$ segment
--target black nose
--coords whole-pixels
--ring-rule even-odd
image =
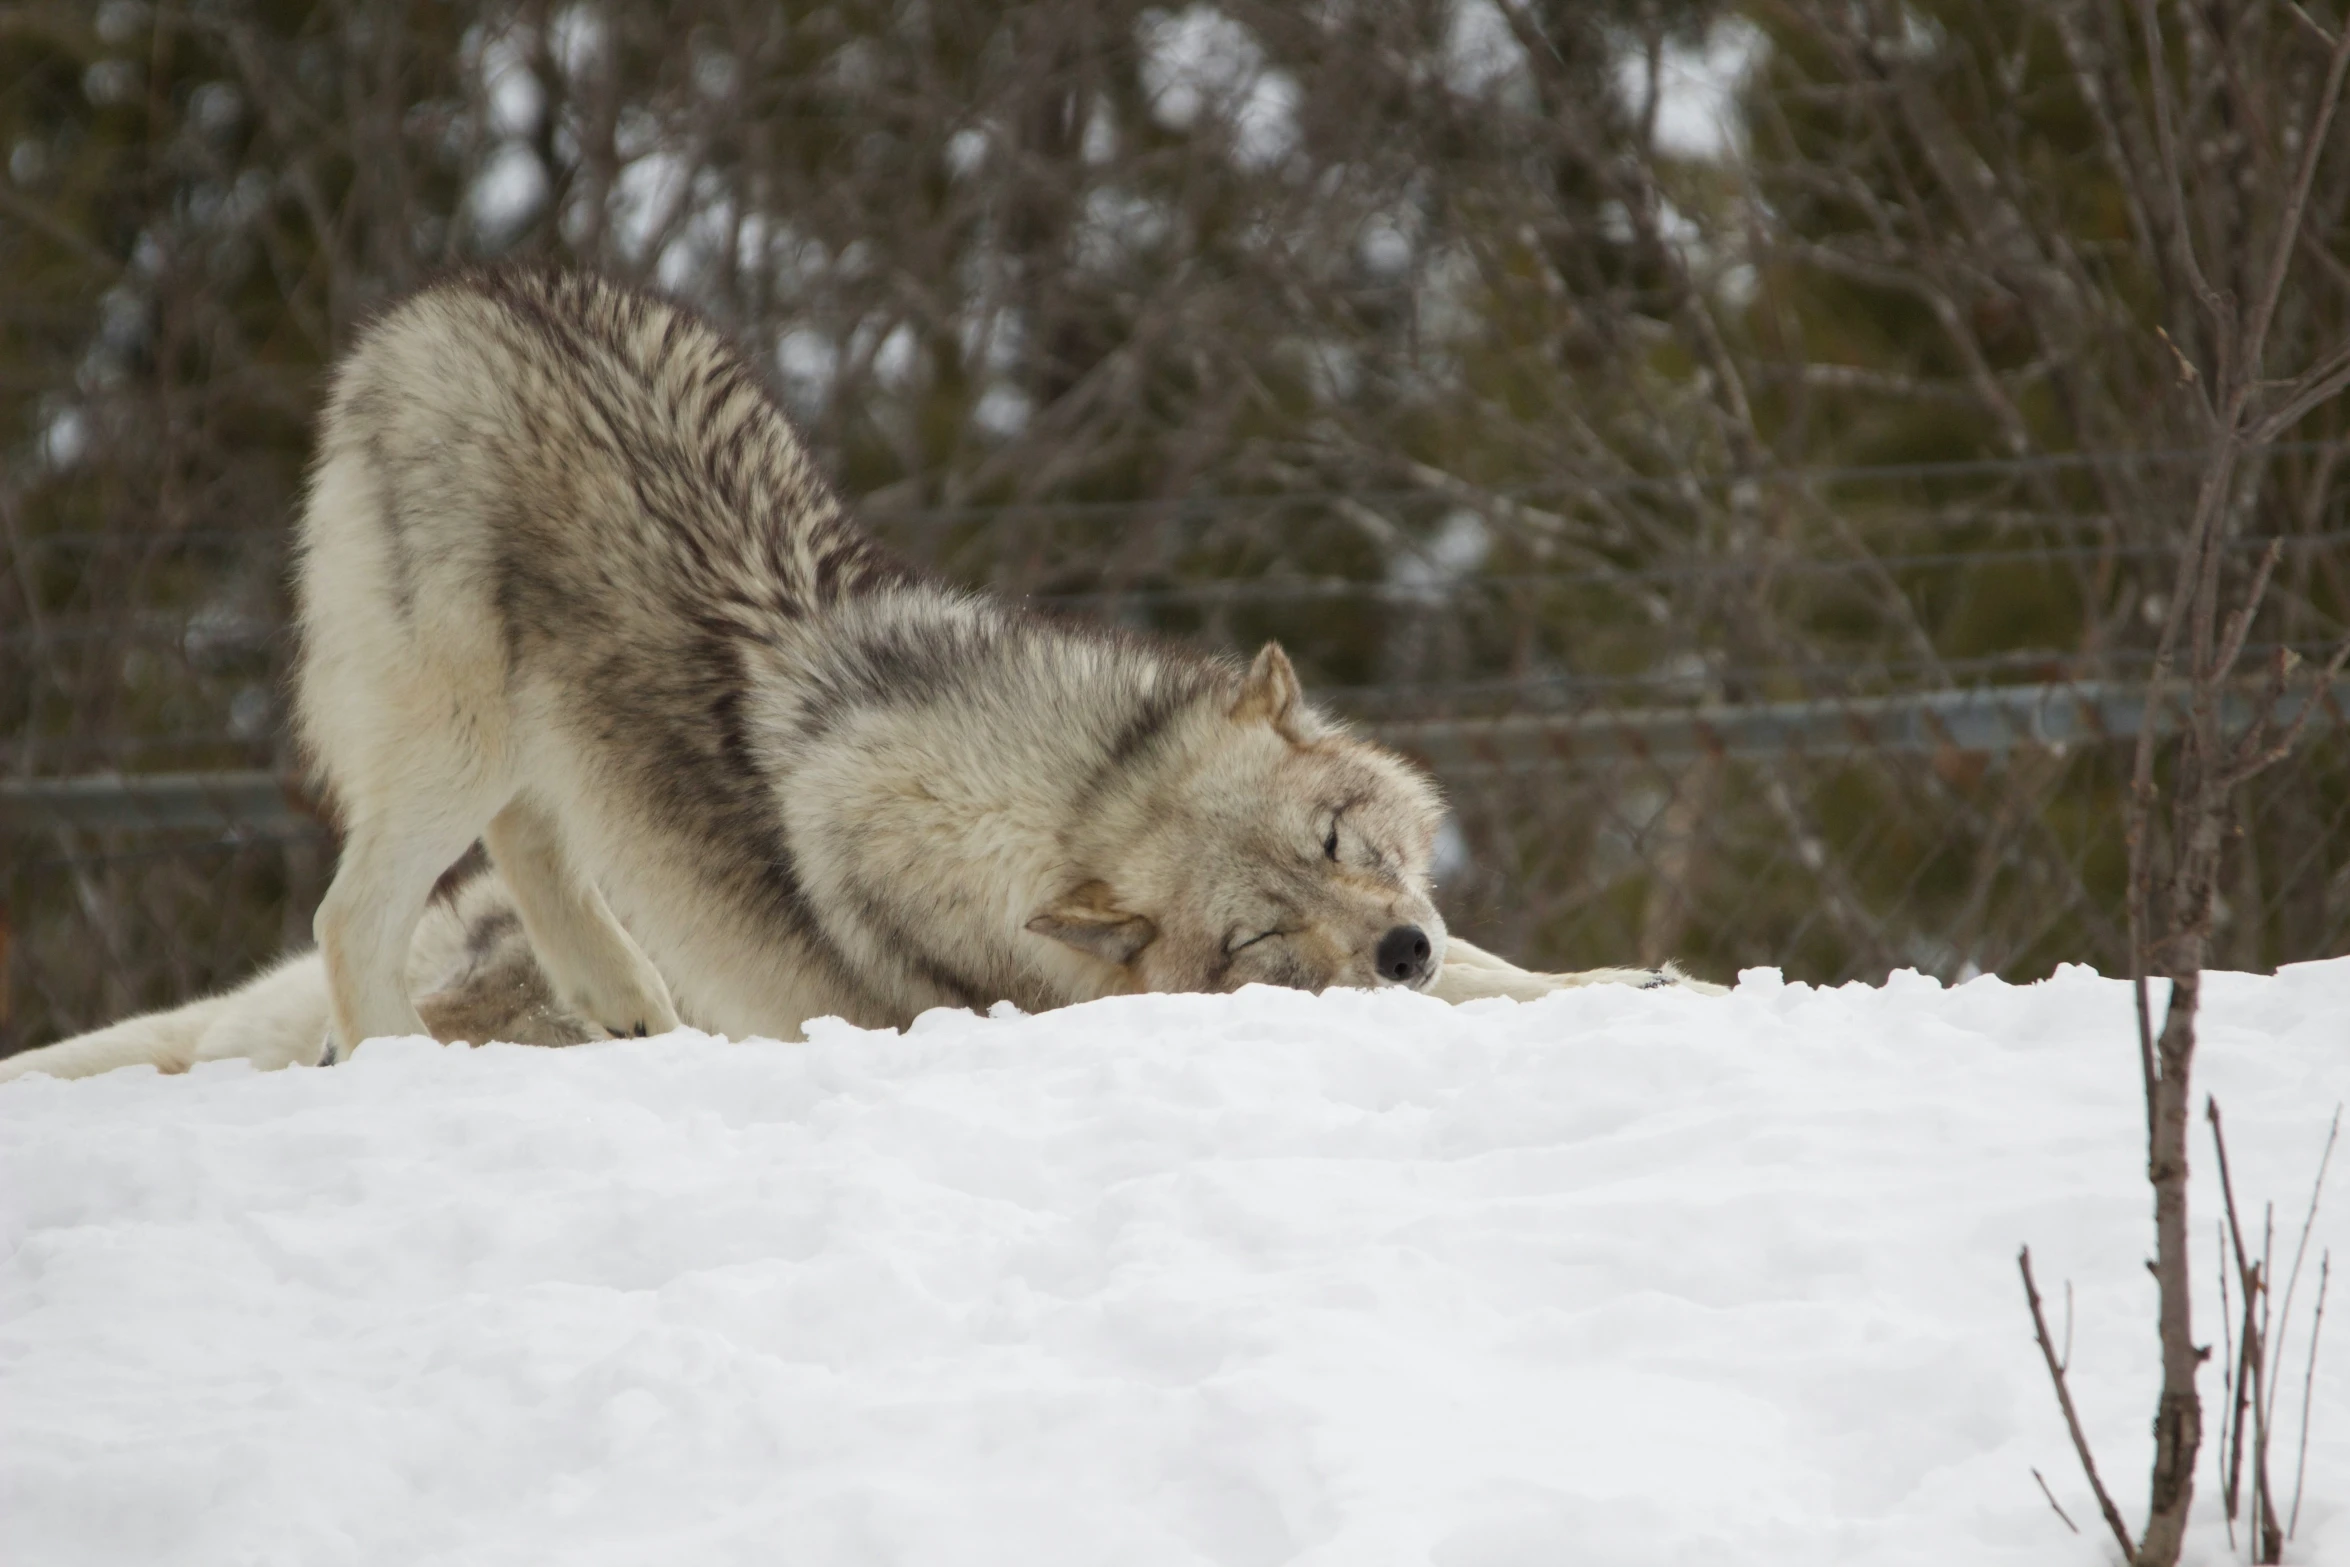
[[[1400,926],[1390,930],[1380,941],[1376,954],[1377,969],[1382,977],[1400,983],[1415,982],[1426,975],[1433,948],[1423,930],[1413,926]]]

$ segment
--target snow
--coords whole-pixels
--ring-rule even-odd
[[[0,1557],[30,1563],[1312,1563],[1321,1564],[2110,1562],[2030,1337],[2013,1258],[2026,1241],[2055,1313],[2074,1281],[2074,1392],[2125,1513],[2142,1510],[2155,1372],[2136,1060],[2127,987],[2074,968],[2033,986],[1918,978],[1821,991],[1751,970],[1729,998],[1605,988],[1455,1009],[1405,993],[1126,998],[1034,1018],[931,1013],[901,1037],[818,1024],[808,1045],[733,1044],[688,1034],[554,1052],[378,1040],[340,1068],[256,1074],[240,1063],[0,1088]],[[2239,1194],[2296,1231],[2329,1114],[2350,1091],[2350,960],[2212,980],[2200,1081],[2222,1096]],[[2322,1355],[2296,1561],[2350,1563],[2350,1332]],[[2206,1444],[2191,1560],[2227,1560]],[[2207,1287],[2216,1196],[2198,1127],[2194,1224]],[[2340,1166],[2318,1239],[2350,1264]],[[2036,1465],[2088,1534],[2066,1533],[2031,1480]],[[2302,1329],[2281,1414],[2288,1483]]]

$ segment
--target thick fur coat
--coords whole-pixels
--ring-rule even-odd
[[[1046,1008],[1131,991],[1404,984],[1445,996],[1530,995],[1592,979],[1670,982],[1646,970],[1535,976],[1447,937],[1428,878],[1441,801],[1419,769],[1315,712],[1276,645],[1240,664],[971,594],[909,569],[850,522],[758,377],[719,334],[677,306],[585,276],[517,268],[467,275],[411,295],[372,324],[334,378],[299,540],[299,728],[347,831],[342,861],[316,922],[320,954],[255,982],[320,1000],[334,1054],[380,1034],[480,1037],[507,1003],[452,954],[516,952],[545,1033],[646,1033],[689,1021],[717,1033],[791,1037],[815,1015],[894,1026],[933,1006]],[[427,918],[436,886],[460,899]]]

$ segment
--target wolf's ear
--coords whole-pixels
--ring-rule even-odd
[[[1103,882],[1091,881],[1078,886],[1026,922],[1027,929],[1123,967],[1157,937],[1157,926],[1147,918],[1118,908],[1111,889]]]
[[[1277,642],[1266,642],[1252,663],[1230,715],[1236,721],[1262,720],[1293,742],[1304,743],[1307,716],[1300,682],[1285,652]]]

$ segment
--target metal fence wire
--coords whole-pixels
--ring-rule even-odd
[[[1821,983],[1912,967],[1953,980],[1985,971],[2032,978],[2065,961],[2126,968],[2119,802],[2145,709],[2143,671],[2050,679],[2051,660],[2009,656],[1962,671],[1970,683],[1928,685],[1885,663],[1743,671],[1733,698],[1721,673],[1326,684],[1321,696],[1357,726],[1422,759],[1442,782],[1454,815],[1439,855],[1444,911],[1462,933],[1535,965],[1569,967],[1674,959],[1715,978],[1760,963]],[[144,734],[120,717],[15,747],[41,764],[0,779],[6,1042],[17,1049],[234,981],[306,936],[334,859],[333,831],[306,795],[281,733],[285,628],[274,618],[142,618],[135,635],[50,642],[34,680],[136,690],[152,714],[225,714],[213,727],[160,723]],[[2248,792],[2222,917],[2226,961],[2260,968],[2350,947],[2350,684],[2289,697],[2316,706],[2300,753]],[[1352,587],[1383,617],[1377,644],[1441,665],[1429,642],[1495,636],[1493,599],[1524,583],[1350,584],[1260,577],[1084,595],[1086,609],[1141,626],[1247,604],[1249,622],[1178,627],[1244,648],[1292,609]],[[1332,662],[1308,615],[1296,621],[1307,665]],[[2176,698],[2156,710],[2159,726],[2179,722]]]

